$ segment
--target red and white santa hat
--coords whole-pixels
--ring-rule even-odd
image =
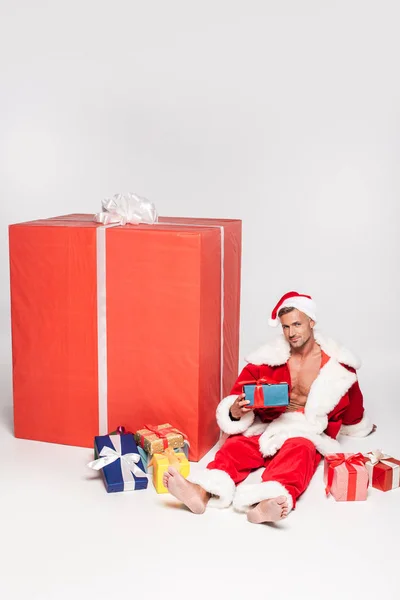
[[[294,291],[292,291],[282,296],[281,298],[271,313],[271,317],[268,322],[270,326],[275,327],[279,324],[278,314],[281,309],[287,307],[292,307],[297,309],[305,314],[315,321],[316,321],[316,304],[309,295],[300,294]]]

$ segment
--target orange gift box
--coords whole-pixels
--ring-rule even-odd
[[[197,461],[216,443],[219,433],[215,418],[216,407],[221,398],[228,394],[237,376],[238,360],[241,246],[241,220],[161,218],[156,225],[104,226],[95,222],[92,215],[69,215],[13,225],[9,229],[13,366],[14,426],[16,437],[92,448],[94,436],[112,431],[121,422],[134,432],[147,422],[171,422],[190,439],[190,460]]]

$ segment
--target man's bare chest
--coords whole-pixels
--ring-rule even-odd
[[[304,358],[294,355],[289,360],[288,365],[291,378],[291,389],[292,393],[303,397],[307,397],[312,384],[318,376],[321,368],[321,352],[318,350]]]

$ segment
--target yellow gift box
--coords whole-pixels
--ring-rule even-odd
[[[183,452],[175,452],[169,448],[163,453],[155,453],[152,458],[151,463],[153,466],[153,482],[157,493],[168,493],[168,489],[163,484],[163,474],[167,471],[169,466],[174,466],[185,479],[190,474],[190,464],[187,458]]]

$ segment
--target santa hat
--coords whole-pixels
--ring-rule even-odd
[[[293,291],[283,295],[271,313],[271,317],[269,320],[269,326],[275,327],[279,324],[278,314],[281,309],[287,307],[292,307],[297,309],[305,314],[315,321],[316,321],[316,307],[315,303],[310,296],[302,294]]]

